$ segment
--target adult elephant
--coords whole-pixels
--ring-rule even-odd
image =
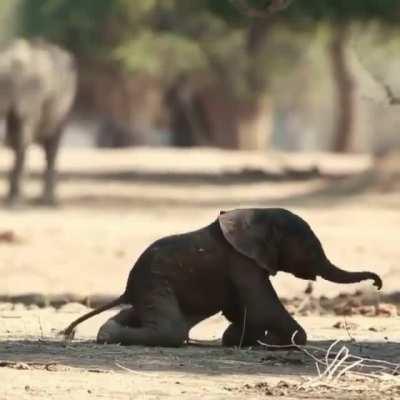
[[[4,117],[6,122],[6,142],[12,149],[14,153],[14,162],[9,175],[9,190],[7,200],[10,205],[17,205],[21,199],[21,181],[23,174],[26,150],[31,143],[36,142],[43,147],[46,158],[46,168],[44,174],[43,194],[40,202],[49,205],[56,204],[55,187],[55,164],[61,135],[76,94],[77,80],[77,70],[73,56],[63,49],[55,45],[42,40],[31,40],[17,39],[10,44],[0,53],[0,117]]]

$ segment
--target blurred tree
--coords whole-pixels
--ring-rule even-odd
[[[332,74],[336,86],[337,120],[333,135],[332,150],[338,152],[350,151],[353,143],[356,126],[357,114],[355,83],[351,70],[348,54],[349,41],[351,37],[351,24],[357,21],[363,24],[374,22],[390,24],[400,23],[400,4],[398,0],[322,0],[295,0],[285,16],[291,20],[295,25],[301,25],[306,28],[311,24],[322,22],[331,25],[331,42],[328,50],[331,58]]]
[[[332,38],[329,53],[332,59],[332,70],[337,89],[337,108],[338,114],[333,147],[334,151],[347,151],[351,145],[356,116],[354,85],[346,50],[348,43],[350,22],[354,20],[396,22],[399,17],[399,0],[293,0],[287,9],[271,15],[268,11],[280,4],[289,5],[287,0],[198,0],[191,2],[184,0],[86,0],[82,1],[58,0],[20,0],[21,33],[31,36],[43,36],[72,49],[90,68],[90,73],[83,76],[83,81],[93,82],[95,68],[104,70],[108,77],[106,102],[119,96],[112,95],[117,89],[122,95],[115,109],[124,109],[125,116],[131,113],[123,96],[128,92],[130,76],[144,76],[161,83],[166,91],[175,143],[180,145],[215,144],[224,147],[253,149],[267,147],[273,122],[271,87],[278,76],[285,76],[303,55],[307,35],[320,23],[331,25]],[[298,30],[295,35],[288,33],[288,27]]]
[[[327,50],[331,59],[332,71],[332,76],[336,86],[337,110],[337,120],[333,135],[332,151],[343,152],[351,150],[356,127],[357,113],[355,84],[352,73],[348,53],[348,48],[351,35],[351,24],[357,21],[363,23],[376,22],[395,25],[400,23],[400,2],[395,0],[294,0],[286,12],[279,14],[279,18],[289,22],[291,26],[306,30],[313,29],[319,22],[331,26],[331,40]],[[249,14],[259,18],[253,24],[253,28],[260,25],[268,25],[268,22],[263,22],[263,14],[274,2],[270,0],[230,0],[234,3],[239,3],[243,13],[250,9]],[[283,0],[276,0],[276,6],[288,4]]]
[[[16,19],[16,14],[19,2],[19,0],[2,0],[0,3],[0,44],[7,42],[15,33],[15,28],[14,22]]]
[[[113,19],[120,10],[118,6],[117,2],[105,0],[88,0],[80,1],[58,0],[19,0],[19,10],[20,22],[19,26],[20,34],[24,36],[40,36],[66,47],[78,55],[87,57],[106,56],[108,50],[114,46],[110,24]]]
[[[87,0],[80,2],[72,2],[68,0],[21,0],[22,33],[29,36],[42,36],[68,47],[84,60],[94,60],[108,65],[117,64],[132,75],[141,74],[160,80],[167,89],[174,129],[177,136],[176,143],[187,144],[216,144],[223,147],[242,148],[265,148],[268,144],[268,138],[272,120],[271,100],[268,91],[271,72],[290,64],[286,51],[282,56],[270,57],[269,53],[282,45],[293,51],[292,38],[287,37],[283,40],[277,35],[269,35],[270,26],[259,20],[250,25],[229,0],[199,0],[195,2],[180,0],[143,0],[134,2],[127,0]]]

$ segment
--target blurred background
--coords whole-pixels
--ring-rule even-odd
[[[32,292],[44,294],[76,293],[85,296],[97,293],[115,295],[122,291],[130,267],[144,248],[159,236],[196,229],[215,218],[221,208],[285,206],[304,216],[320,237],[331,260],[354,270],[365,265],[382,274],[386,290],[395,291],[399,281],[398,246],[400,171],[400,6],[397,0],[217,0],[81,0],[2,0],[0,4],[0,45],[5,50],[18,38],[46,40],[70,52],[76,60],[78,77],[77,94],[63,136],[58,164],[60,208],[39,208],[28,202],[18,209],[0,208],[0,295],[9,296]],[[23,191],[28,199],[37,193],[44,161],[40,147],[30,146]],[[284,275],[275,278],[279,294],[292,295],[303,289],[307,283]],[[13,151],[3,146],[0,151],[0,190],[6,196],[8,171],[12,164]],[[343,288],[322,281],[318,291],[335,293]],[[6,139],[6,123],[2,121],[0,138]],[[3,89],[0,97],[8,97]],[[57,79],[65,79],[61,72]]]

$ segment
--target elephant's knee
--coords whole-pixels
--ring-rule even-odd
[[[104,344],[119,343],[121,327],[115,320],[111,319],[110,319],[101,326],[98,332],[96,341],[98,342],[96,343]]]

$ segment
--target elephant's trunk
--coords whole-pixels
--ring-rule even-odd
[[[332,282],[339,283],[357,283],[366,280],[370,279],[374,281],[374,285],[380,290],[382,286],[382,280],[376,273],[364,271],[360,272],[349,272],[341,269],[331,263],[328,260],[326,264],[319,270],[319,274],[322,278]]]

